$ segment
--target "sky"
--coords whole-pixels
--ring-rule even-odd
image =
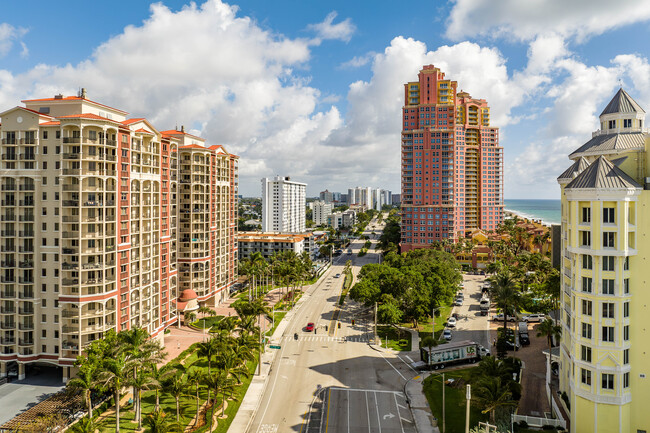
[[[644,108],[650,108],[650,0],[534,0],[470,0],[401,2],[387,1],[333,1],[245,0],[229,3],[219,0],[188,2],[173,0],[159,2],[135,1],[90,2],[86,0],[55,2],[35,0],[27,2],[3,2],[0,17],[0,112],[20,104],[21,99],[51,97],[55,94],[75,95],[84,86],[90,99],[130,112],[132,117],[147,117],[160,131],[181,126],[240,156],[240,193],[246,196],[261,196],[260,178],[279,174],[307,184],[308,197],[326,189],[343,192],[354,186],[380,187],[399,193],[401,112],[404,83],[415,80],[423,64],[435,64],[472,97],[486,99],[491,107],[492,126],[498,126],[505,157],[505,198],[560,199],[556,178],[571,163],[566,156],[590,138],[603,108],[621,86]]]

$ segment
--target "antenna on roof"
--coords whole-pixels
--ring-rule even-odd
[[[622,78],[619,78],[619,86],[622,90],[623,85]]]

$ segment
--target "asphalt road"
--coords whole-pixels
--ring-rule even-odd
[[[304,300],[285,331],[260,406],[248,432],[278,432],[343,433],[363,431],[382,432],[414,432],[413,422],[402,393],[405,382],[417,374],[403,359],[374,350],[366,343],[371,331],[369,312],[359,306],[348,306],[337,313],[343,278],[334,278],[335,274],[342,273],[345,262],[351,259],[355,275],[363,264],[379,262],[374,249],[375,240],[367,255],[360,258],[356,255],[366,241],[358,240],[352,243],[353,255],[346,254],[334,259],[334,264],[318,282],[306,291]],[[303,329],[308,322],[316,323],[315,332],[307,332]],[[294,333],[298,333],[298,340],[293,339]],[[374,230],[379,234],[382,226]]]
[[[457,306],[453,308],[452,313],[457,313],[460,317],[455,328],[450,328],[452,331],[452,341],[459,341],[468,340],[477,342],[489,350],[491,346],[488,316],[480,316],[480,311],[479,302],[481,298],[481,286],[485,280],[485,276],[473,275],[464,274],[464,301],[462,306]]]

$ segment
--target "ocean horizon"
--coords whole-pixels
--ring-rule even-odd
[[[504,199],[504,206],[505,210],[518,215],[524,218],[542,220],[543,223],[548,225],[561,223],[561,200],[547,199]]]

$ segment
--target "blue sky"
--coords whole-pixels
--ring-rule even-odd
[[[399,2],[341,1],[243,1],[228,3],[216,0],[196,2],[168,1],[153,4],[145,1],[5,2],[0,20],[0,110],[11,108],[24,98],[76,93],[78,88],[86,86],[90,98],[150,119],[160,130],[182,125],[241,156],[240,190],[243,195],[260,195],[260,177],[283,174],[308,183],[309,196],[327,188],[338,192],[354,186],[374,186],[399,191],[399,139],[402,83],[415,78],[422,64],[434,63],[475,97],[487,99],[492,108],[492,125],[500,127],[506,162],[505,198],[558,198],[559,190],[554,178],[570,164],[566,155],[590,138],[597,125],[597,116],[620,84],[644,107],[650,107],[650,0],[588,0],[523,2],[516,0],[415,1],[406,9]]]

